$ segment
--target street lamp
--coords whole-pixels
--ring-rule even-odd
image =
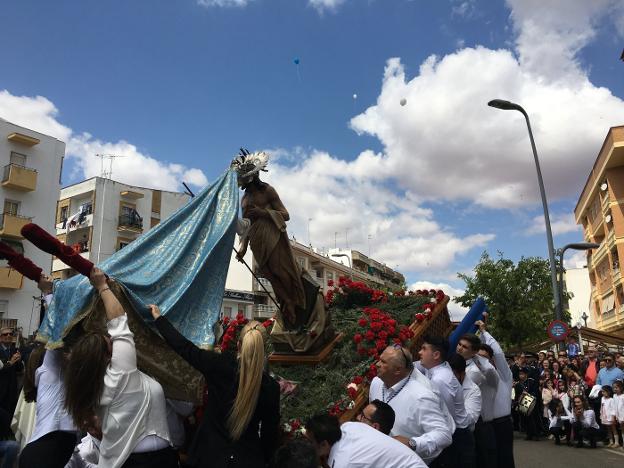
[[[581,317],[583,319],[585,328],[587,328],[587,320],[589,317],[585,311],[584,311]]]
[[[528,115],[524,109],[520,105],[504,100],[496,99],[488,102],[488,106],[503,110],[515,110],[523,114],[527,124],[528,132],[534,157],[536,167],[537,175],[544,215],[546,230],[550,265],[551,277],[553,291],[555,311],[555,318],[560,321],[562,317],[562,309],[558,287],[555,258],[552,234],[546,197],[536,148]]]
[[[564,254],[567,249],[580,250],[589,250],[594,249],[600,247],[600,244],[594,243],[584,243],[573,243],[565,245],[562,249],[559,250],[559,261],[560,273],[559,282],[560,302],[562,312],[563,310],[563,278],[565,271],[563,264]]]
[[[351,257],[350,259],[349,255],[342,253],[335,253],[330,255],[332,256],[330,257],[343,257],[347,258],[350,271],[350,277],[353,282],[353,271],[351,261]]]

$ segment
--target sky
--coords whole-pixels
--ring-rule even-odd
[[[624,45],[624,2],[616,0],[230,0],[124,1],[67,0],[60,2],[8,0],[2,4],[7,20],[0,31],[0,117],[65,140],[67,147],[63,186],[100,174],[99,153],[123,155],[114,161],[113,178],[127,183],[179,191],[184,180],[195,192],[220,176],[240,147],[271,153],[266,180],[275,186],[291,215],[289,234],[321,250],[336,247],[357,249],[404,273],[410,288],[439,287],[452,296],[461,294],[463,286],[456,273],[470,273],[484,251],[518,260],[523,256],[547,256],[547,245],[535,169],[525,123],[520,113],[493,109],[485,104],[495,97],[523,104],[531,118],[549,203],[556,247],[582,240],[582,232],[574,222],[573,209],[609,127],[624,124],[624,63],[618,60]],[[568,267],[582,262],[582,254],[569,254]],[[462,312],[455,304],[451,309],[455,317]]]

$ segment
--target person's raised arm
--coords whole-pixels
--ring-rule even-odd
[[[112,292],[108,284],[106,275],[97,267],[93,267],[90,276],[90,282],[99,293],[104,305],[108,322],[125,314],[125,312],[121,304],[117,298]]]

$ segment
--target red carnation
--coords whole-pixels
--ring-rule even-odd
[[[365,335],[365,339],[369,341],[372,341],[375,337],[374,333],[370,330],[368,330]]]
[[[357,376],[353,378],[353,383],[357,384],[355,385],[359,385],[363,382],[363,378],[361,376]]]
[[[424,314],[420,313],[416,313],[418,314],[415,314],[415,319],[416,319],[418,323],[422,322],[425,318]]]
[[[334,281],[330,279],[331,280],[328,280],[327,284],[329,287],[333,287],[334,285]]]
[[[357,344],[361,343],[362,339],[362,335],[358,333],[354,335],[353,340],[356,344]]]
[[[367,326],[368,322],[365,318],[362,318],[358,320],[358,325],[362,327],[363,327]]]

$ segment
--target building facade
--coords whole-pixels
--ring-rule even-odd
[[[96,264],[100,263],[172,214],[189,201],[190,197],[187,193],[172,192],[132,186],[101,177],[95,177],[61,189],[56,208],[56,234],[58,239],[78,251],[84,257]],[[62,280],[75,275],[75,271],[58,259],[54,259],[52,267],[53,276]]]
[[[8,122],[0,118],[0,162],[3,168],[1,187],[3,209],[0,230],[0,239],[29,258],[47,274],[51,271],[52,257],[24,240],[20,233],[21,227],[32,221],[50,232],[54,230],[56,201],[58,197],[63,160],[65,153],[65,144],[57,139]],[[39,326],[40,294],[36,284],[9,267],[5,260],[0,260],[0,324],[4,326],[19,327],[25,336],[35,331]]]
[[[588,251],[587,260],[591,292],[591,321],[596,328],[608,332],[616,332],[624,330],[624,296],[622,276],[620,270],[620,259],[624,257],[624,125],[609,130],[580,196],[575,209],[575,217],[577,224],[582,224],[585,241],[599,243],[599,248]]]

